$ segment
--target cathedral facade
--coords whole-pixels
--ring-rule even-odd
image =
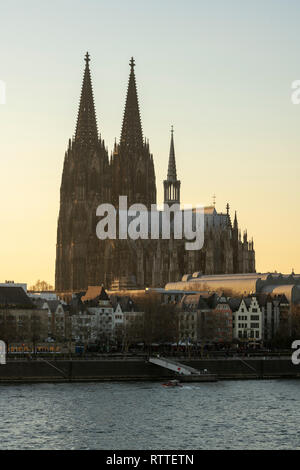
[[[114,239],[98,240],[96,233],[97,218],[96,209],[101,203],[111,203],[118,209],[119,195],[127,196],[129,205],[142,202],[149,210],[156,201],[156,182],[153,156],[150,151],[149,142],[143,137],[134,68],[134,59],[130,60],[130,73],[121,135],[119,143],[115,142],[114,149],[110,156],[98,131],[95,110],[90,69],[90,58],[88,52],[85,57],[85,68],[75,134],[70,140],[65,155],[60,192],[60,204],[57,233],[55,287],[57,292],[68,294],[86,290],[88,286],[103,284],[106,288],[118,289],[150,286],[159,287],[169,282],[178,280],[186,273],[200,272],[204,274],[244,273],[255,272],[255,256],[253,241],[248,241],[246,231],[241,237],[236,214],[232,224],[228,204],[225,213],[218,213],[214,206],[206,207],[204,211],[204,245],[201,250],[185,251],[185,241],[172,238],[168,240],[127,240]],[[170,205],[174,203],[180,204],[180,195],[181,183],[177,178],[173,131],[172,129],[167,177],[164,183],[164,203]]]

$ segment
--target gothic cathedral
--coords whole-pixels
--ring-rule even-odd
[[[160,287],[169,282],[178,280],[186,273],[200,272],[204,274],[241,273],[255,272],[255,254],[252,241],[248,241],[246,230],[241,238],[236,215],[232,224],[228,204],[225,213],[218,213],[214,206],[204,208],[204,247],[197,251],[185,251],[184,240],[108,240],[99,240],[96,235],[96,227],[97,223],[96,210],[100,203],[111,203],[118,208],[119,195],[126,195],[128,199],[128,207],[134,203],[143,203],[147,208],[156,203],[156,182],[153,156],[150,152],[149,143],[143,137],[134,68],[134,59],[130,60],[130,73],[120,141],[116,143],[110,159],[103,140],[98,132],[90,70],[90,58],[88,52],[85,57],[85,68],[75,134],[69,144],[65,155],[60,193],[60,204],[57,233],[55,288],[58,293],[69,294],[86,290],[88,286],[103,284],[106,288],[124,289],[151,286]],[[180,203],[180,182],[177,178],[173,131],[172,129],[167,177],[164,183],[164,200],[166,204]]]

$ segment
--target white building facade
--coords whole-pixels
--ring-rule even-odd
[[[263,337],[263,313],[261,309],[258,301],[256,297],[252,296],[251,297],[243,298],[240,301],[237,309],[233,309],[232,321],[233,333],[233,338],[240,340],[258,342],[262,341]]]

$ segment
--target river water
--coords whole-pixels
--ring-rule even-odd
[[[165,388],[159,383],[110,383],[64,384],[0,385],[0,418],[1,432],[0,449],[105,449],[109,450],[140,449],[158,450],[219,449],[300,449],[300,440],[297,433],[300,428],[300,382],[296,380],[284,380],[254,381],[221,381],[216,383],[186,384],[179,388]]]

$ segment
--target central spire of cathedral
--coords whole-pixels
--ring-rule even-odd
[[[98,141],[98,134],[93,94],[90,71],[89,65],[90,59],[88,51],[85,56],[85,60],[86,64],[85,68],[78,114],[75,136],[75,142],[82,144],[91,145],[95,145]]]
[[[167,180],[171,181],[175,181],[177,180],[176,167],[175,157],[174,142],[173,134],[174,134],[173,126],[171,126],[171,140],[170,147],[169,158],[168,169]]]
[[[141,148],[143,147],[143,136],[140,115],[137,92],[135,76],[134,70],[135,64],[133,57],[132,57],[129,64],[130,66],[130,73],[127,93],[125,109],[121,134],[121,146],[132,149]]]
[[[170,205],[175,203],[180,204],[180,188],[181,182],[177,178],[176,166],[174,144],[174,138],[173,133],[174,135],[173,125],[171,128],[171,138],[168,167],[167,180],[164,181],[164,203]]]

